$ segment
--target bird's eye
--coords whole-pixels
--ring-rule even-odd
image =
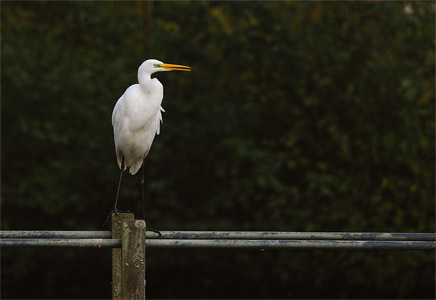
[[[154,64],[154,67],[158,68],[162,65],[159,64]]]

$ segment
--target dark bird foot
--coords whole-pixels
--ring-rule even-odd
[[[162,235],[160,231],[149,228],[149,229],[146,230],[149,231],[150,231],[158,234],[158,238],[162,237]]]

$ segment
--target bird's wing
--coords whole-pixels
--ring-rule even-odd
[[[123,155],[119,149],[118,148],[118,135],[119,135],[122,128],[123,118],[125,109],[124,107],[123,96],[121,96],[117,102],[114,108],[112,115],[112,123],[114,132],[115,148],[118,166],[121,169]]]
[[[121,126],[122,120],[124,113],[124,109],[123,96],[121,96],[118,101],[117,101],[112,114],[112,124],[115,132],[115,130]]]
[[[157,116],[155,120],[155,123],[156,135],[159,135],[160,133],[160,123],[164,123],[163,122],[162,112],[166,112],[165,111],[162,106],[161,108],[160,106],[159,112],[158,110]]]

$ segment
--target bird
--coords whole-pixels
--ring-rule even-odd
[[[144,163],[152,145],[155,136],[160,134],[160,125],[163,121],[162,112],[165,112],[161,105],[163,98],[163,84],[156,78],[152,78],[151,75],[156,72],[167,71],[191,71],[191,67],[182,65],[164,63],[156,59],[147,59],[139,66],[137,75],[138,79],[138,83],[134,84],[127,88],[123,94],[116,103],[112,115],[112,120],[116,157],[118,166],[121,170],[119,180],[117,192],[113,209],[108,217],[113,213],[117,214],[121,212],[117,207],[118,200],[122,177],[125,170],[127,169],[131,175],[135,175],[142,166],[142,173],[141,182],[143,206],[143,216],[145,220],[144,179]]]

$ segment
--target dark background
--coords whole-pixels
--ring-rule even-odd
[[[193,67],[190,73],[172,72],[156,74],[165,87],[163,125],[146,161],[147,226],[162,230],[351,231],[364,232],[435,232],[434,118],[435,94],[435,7],[433,2],[348,3],[344,2],[201,2],[1,2],[2,185],[1,230],[98,230],[112,207],[119,175],[114,152],[111,115],[115,103],[128,86],[137,82],[137,68],[147,57]],[[249,250],[147,249],[147,296],[155,298],[435,298],[435,260],[433,251]],[[111,250],[98,249],[8,248],[1,251],[1,290],[3,298],[111,298]],[[119,207],[141,215],[140,175],[124,177]]]

